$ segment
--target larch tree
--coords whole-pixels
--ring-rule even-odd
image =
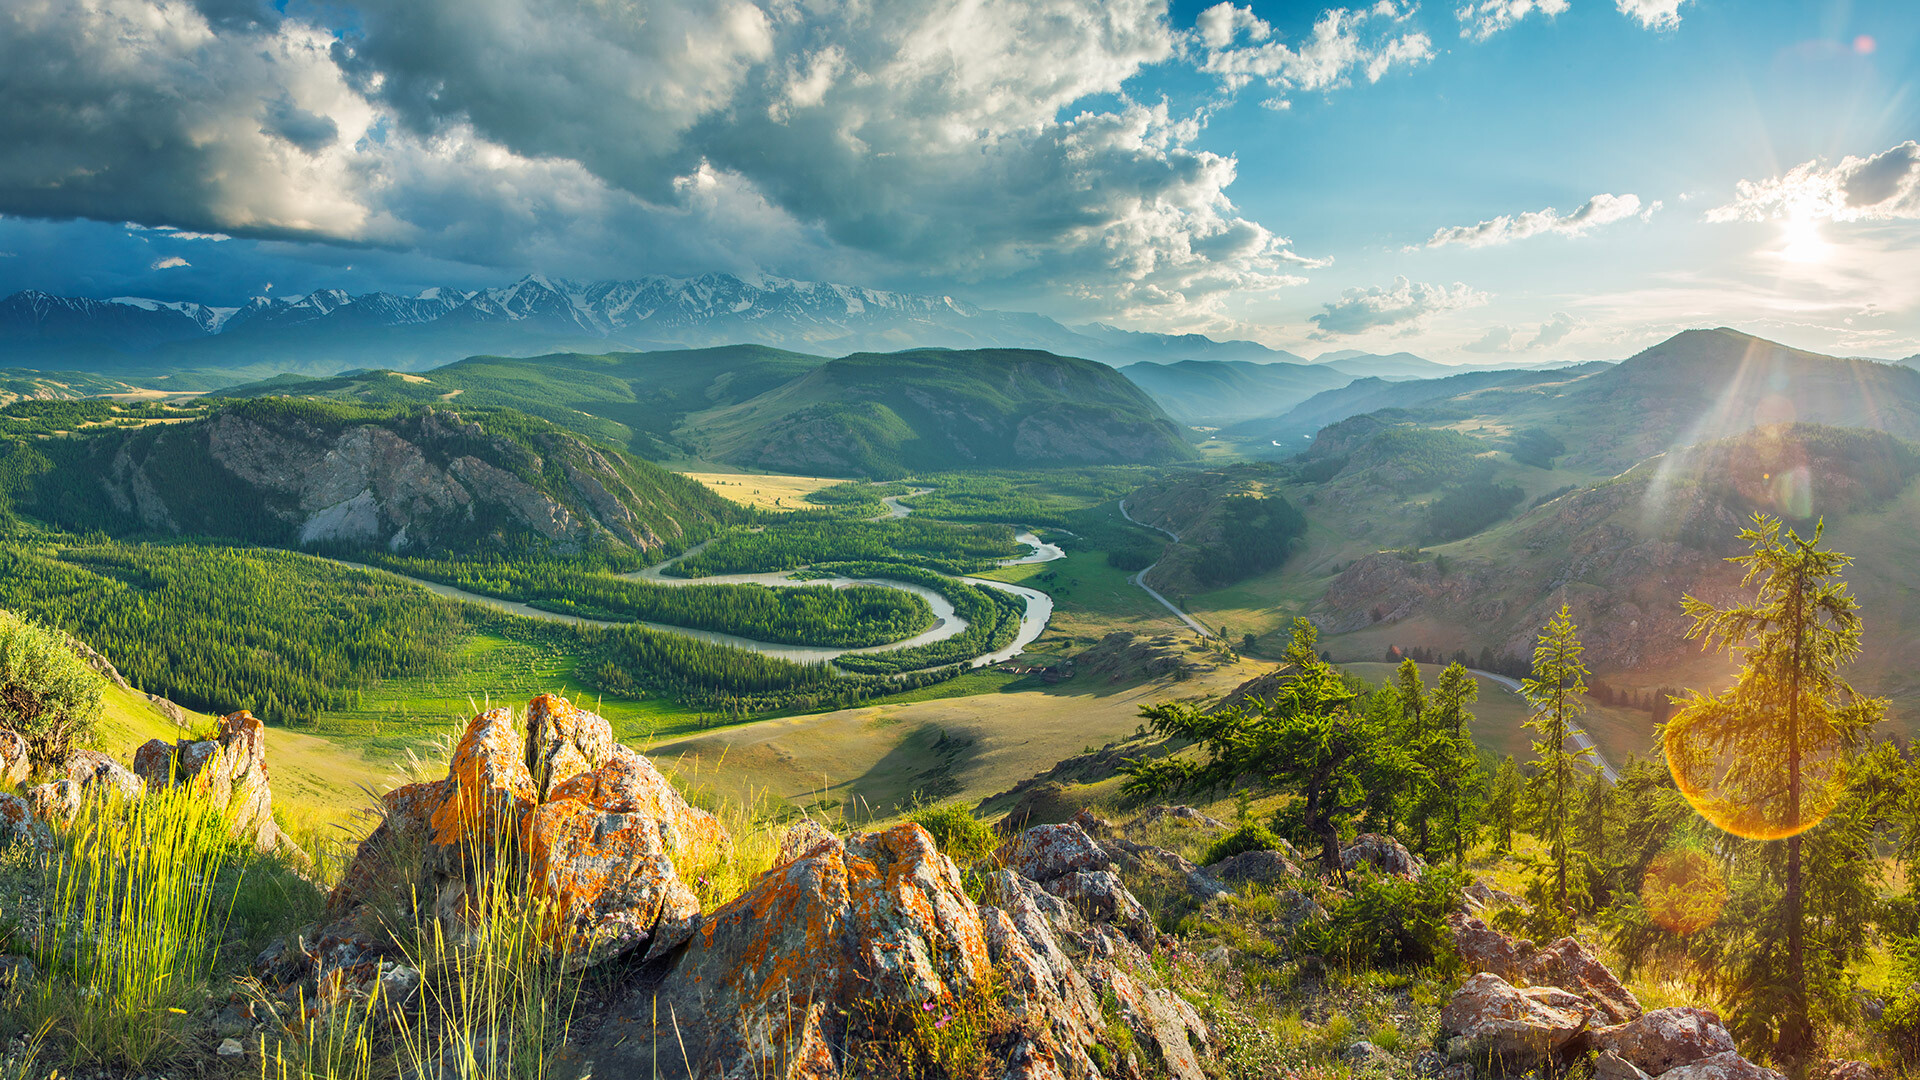
[[[1424,762],[1437,797],[1441,830],[1456,864],[1464,864],[1466,849],[1474,842],[1481,806],[1483,777],[1469,727],[1474,717],[1467,707],[1478,698],[1478,685],[1472,673],[1457,662],[1445,668],[1430,698],[1431,731],[1425,747]]]
[[[1587,669],[1582,658],[1584,649],[1567,605],[1563,603],[1538,637],[1532,661],[1532,675],[1522,681],[1522,691],[1533,712],[1525,724],[1539,735],[1531,744],[1534,755],[1533,797],[1538,815],[1539,836],[1550,848],[1544,870],[1551,883],[1551,901],[1557,919],[1570,917],[1569,866],[1572,857],[1568,833],[1573,814],[1579,764],[1593,755],[1592,747],[1567,748],[1578,730],[1575,722],[1584,710]]]
[[[1744,568],[1742,587],[1754,590],[1751,600],[1722,607],[1690,595],[1682,603],[1693,622],[1688,635],[1712,650],[1738,654],[1742,667],[1732,686],[1716,694],[1689,693],[1662,732],[1662,745],[1676,785],[1696,811],[1712,824],[1743,839],[1786,846],[1780,881],[1780,917],[1785,939],[1781,968],[1766,973],[1780,982],[1778,999],[1762,1006],[1775,1020],[1774,1051],[1783,1061],[1805,1061],[1814,1048],[1806,933],[1808,899],[1802,855],[1802,835],[1833,812],[1846,792],[1847,759],[1884,714],[1885,701],[1858,695],[1838,672],[1860,652],[1862,631],[1857,602],[1841,579],[1852,558],[1820,547],[1824,521],[1805,538],[1768,515],[1756,514],[1740,535],[1750,550],[1729,560]]]

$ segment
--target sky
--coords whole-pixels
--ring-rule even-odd
[[[1895,358],[1920,352],[1920,12],[1910,0],[1383,0],[1364,6],[1097,0],[0,0],[0,289],[237,303],[252,295],[495,286],[532,272],[584,279],[730,271],[952,295],[984,306],[1152,330],[1253,339],[1308,355],[1349,347],[1476,363],[1624,357],[1685,327],[1728,325],[1816,351]]]

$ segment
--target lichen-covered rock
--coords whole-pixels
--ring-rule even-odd
[[[452,756],[448,773],[452,786],[445,799],[432,811],[429,822],[433,843],[442,848],[516,834],[519,820],[537,801],[533,780],[524,759],[522,741],[516,729],[512,709],[501,707],[482,712],[471,720]]]
[[[1179,885],[1194,899],[1203,903],[1231,893],[1231,889],[1213,874],[1194,866],[1188,859],[1171,850],[1137,843],[1117,834],[1101,835],[1098,843],[1128,877],[1178,879]]]
[[[1079,825],[1067,824],[1033,826],[1019,834],[1002,851],[1002,862],[1031,880],[1044,884],[1074,872],[1110,870],[1113,864],[1109,856]]]
[[[1643,1010],[1637,999],[1610,970],[1574,939],[1568,936],[1537,950],[1523,962],[1522,975],[1533,986],[1554,986],[1576,994],[1595,1009],[1598,1023],[1621,1024],[1641,1016]]]
[[[1562,938],[1541,949],[1525,939],[1515,940],[1491,928],[1476,917],[1456,912],[1447,918],[1458,954],[1471,971],[1492,973],[1515,985],[1554,986],[1578,995],[1594,1008],[1601,1024],[1622,1024],[1639,1017],[1643,1010],[1632,992],[1606,967],[1572,937]]]
[[[928,1002],[951,1004],[986,981],[992,967],[977,911],[961,886],[959,873],[920,826],[909,823],[821,847],[764,875],[738,898],[708,915],[660,983],[630,996],[602,1032],[596,1060],[614,1074],[646,1075],[656,1060],[666,1076],[739,1077],[825,1077],[841,1075],[840,1056],[861,1033],[857,1027],[872,1010],[913,1010]]]
[[[224,808],[234,834],[248,838],[264,851],[292,846],[273,819],[263,724],[249,712],[241,711],[224,716],[218,723],[215,739],[171,744],[153,739],[141,747],[134,757],[134,771],[150,789],[162,789],[172,785],[185,786]]]
[[[25,845],[39,851],[51,850],[52,836],[47,824],[34,814],[25,799],[10,793],[0,793],[0,846]]]
[[[414,894],[432,895],[430,850],[432,817],[447,800],[454,785],[449,778],[405,785],[381,795],[382,814],[380,823],[358,847],[354,857],[327,900],[328,916],[338,918],[386,893],[395,902],[408,902]]]
[[[797,859],[813,854],[823,846],[838,846],[842,843],[834,834],[812,819],[803,817],[787,829],[783,835],[775,866],[782,866]]]
[[[8,790],[16,789],[25,783],[31,774],[31,764],[28,745],[25,739],[16,732],[0,728],[0,786]]]
[[[1243,852],[1205,867],[1207,873],[1224,882],[1248,882],[1262,884],[1272,884],[1301,877],[1301,871],[1283,852],[1271,850],[1256,850]]]
[[[24,794],[24,798],[35,817],[50,824],[66,824],[78,817],[83,799],[81,785],[63,778],[29,788]]]
[[[1825,1080],[1880,1080],[1880,1074],[1869,1064],[1863,1061],[1835,1059],[1826,1063]]]
[[[128,799],[137,798],[142,794],[143,784],[139,777],[108,755],[94,750],[76,750],[69,754],[60,772],[61,776],[77,784],[88,794],[114,792]]]
[[[1586,1029],[1594,1010],[1578,997],[1552,987],[1516,988],[1492,973],[1478,973],[1466,981],[1441,1011],[1439,1028],[1450,1059],[1472,1063],[1495,1074],[1518,1075],[1555,1058]]]
[[[565,698],[552,695],[540,695],[527,706],[525,758],[538,795],[543,800],[550,798],[554,787],[578,775],[600,768],[613,753],[616,745],[610,725],[601,716],[576,707]]]
[[[1658,1080],[1786,1080],[1781,1073],[1749,1062],[1734,1051],[1727,1051],[1660,1074]]]
[[[678,876],[656,820],[642,814],[607,812],[580,800],[558,800],[538,807],[523,818],[521,848],[535,896],[545,904],[549,941],[566,956],[566,967],[577,970],[645,946],[648,958],[660,955],[688,939],[699,916],[699,900]]]
[[[1042,887],[1071,905],[1089,922],[1112,924],[1142,949],[1150,951],[1154,946],[1157,932],[1150,914],[1113,872],[1081,870],[1053,879]]]
[[[663,843],[670,853],[731,851],[731,839],[724,828],[712,814],[690,805],[648,759],[624,746],[615,746],[600,766],[553,786],[547,801],[578,800],[605,812],[646,816],[657,822]]]
[[[1592,1069],[1593,1080],[1651,1080],[1648,1073],[1611,1051],[1604,1051],[1595,1056]]]
[[[1648,1073],[1658,1075],[1678,1067],[1736,1049],[1732,1038],[1715,1013],[1707,1009],[1674,1007],[1655,1010],[1628,1022],[1594,1029],[1587,1034],[1588,1045],[1598,1052],[1613,1052]]]
[[[1424,862],[1413,855],[1397,840],[1380,834],[1364,833],[1342,847],[1341,860],[1344,869],[1351,871],[1365,865],[1385,874],[1409,878],[1419,877],[1424,871]]]

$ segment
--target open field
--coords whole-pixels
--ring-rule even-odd
[[[885,816],[913,800],[977,802],[1088,748],[1129,736],[1139,724],[1142,705],[1223,694],[1265,670],[1265,666],[1241,661],[1188,679],[1102,685],[1090,674],[1050,687],[1025,678],[991,693],[906,703],[888,703],[826,713],[765,720],[655,743],[642,749],[695,785],[727,798],[776,798],[797,807],[814,807],[858,819]]]
[[[804,498],[807,494],[843,481],[832,478],[734,472],[703,472],[689,471],[682,474],[697,481],[733,502],[763,510],[817,509],[821,507]]]

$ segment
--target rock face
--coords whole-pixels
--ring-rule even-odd
[[[91,750],[77,750],[69,754],[61,770],[62,777],[73,782],[88,794],[115,792],[126,798],[138,798],[143,791],[143,783],[140,777],[106,754]]]
[[[1664,1008],[1647,1013],[1636,1020],[1591,1031],[1587,1038],[1588,1044],[1598,1053],[1612,1053],[1647,1073],[1656,1075],[1735,1049],[1731,1036],[1713,1011],[1697,1008]]]
[[[1573,938],[1563,938],[1542,949],[1525,940],[1516,941],[1490,928],[1480,919],[1458,912],[1447,917],[1457,951],[1470,970],[1494,974],[1515,985],[1552,986],[1575,993],[1593,1007],[1601,1024],[1622,1024],[1641,1016],[1642,1009],[1636,998],[1612,973]]]
[[[62,824],[72,821],[78,814],[82,804],[82,791],[79,784],[64,778],[30,788],[24,794],[25,801],[35,816],[48,824]]]
[[[1424,873],[1424,863],[1405,848],[1399,841],[1383,835],[1367,833],[1359,835],[1351,842],[1342,847],[1341,856],[1342,865],[1348,872],[1365,865],[1381,873],[1399,877],[1414,878]]]
[[[1515,988],[1497,975],[1485,972],[1472,976],[1441,1011],[1439,1031],[1451,1060],[1469,1062],[1496,1075],[1517,1075],[1558,1057],[1586,1029],[1594,1011],[1578,997],[1553,987]]]
[[[1777,1071],[1750,1063],[1735,1052],[1727,1051],[1660,1074],[1659,1080],[1785,1080],[1784,1076]]]
[[[49,850],[52,846],[52,835],[46,823],[33,810],[25,799],[9,793],[0,793],[0,847],[16,844],[23,844],[36,850]]]
[[[700,861],[725,853],[731,842],[714,817],[689,805],[644,757],[614,743],[604,719],[549,696],[529,706],[529,731],[523,736],[510,709],[497,708],[473,717],[453,754],[446,778],[397,788],[383,796],[384,819],[364,843],[328,902],[329,925],[315,939],[354,942],[371,930],[372,908],[420,900],[453,932],[487,917],[502,875],[524,875],[531,900],[547,910],[546,940],[575,969],[638,950],[655,957],[686,941],[699,914],[697,898],[677,874],[674,858]],[[544,799],[533,767],[538,765],[546,790]]]
[[[134,771],[152,791],[174,785],[187,787],[225,808],[235,834],[249,838],[265,851],[291,844],[273,820],[263,725],[248,711],[240,711],[220,719],[215,740],[169,743],[153,739],[139,748],[134,758]]]

